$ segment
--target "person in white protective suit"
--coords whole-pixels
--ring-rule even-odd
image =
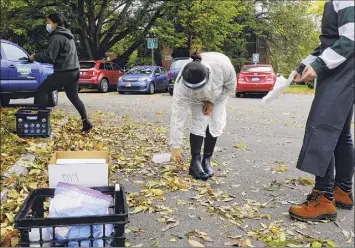
[[[192,121],[190,137],[191,155],[192,157],[189,172],[194,178],[205,180],[214,176],[214,172],[211,166],[211,159],[217,139],[222,133],[226,125],[226,104],[229,97],[235,89],[236,83],[236,72],[229,58],[221,53],[213,52],[208,52],[199,54],[193,54],[190,59],[181,70],[176,80],[173,98],[170,135],[172,148],[172,159],[182,161],[182,157],[181,148],[183,143],[184,129],[185,122],[190,111],[192,115]],[[204,149],[203,158],[201,158],[201,149],[204,140]]]

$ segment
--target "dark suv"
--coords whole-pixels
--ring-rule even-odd
[[[169,83],[169,91],[170,95],[173,95],[174,84],[177,77],[182,67],[188,62],[189,58],[187,57],[181,57],[179,58],[175,58],[172,62],[168,75]]]

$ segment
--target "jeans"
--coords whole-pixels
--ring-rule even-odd
[[[336,185],[348,192],[352,190],[352,180],[354,172],[354,148],[351,133],[352,120],[353,112],[353,108],[352,108],[347,118],[340,136],[336,147],[330,163],[324,177],[316,177],[315,189],[320,191],[325,192],[329,195],[333,195],[334,185]],[[335,169],[335,175],[333,174]]]

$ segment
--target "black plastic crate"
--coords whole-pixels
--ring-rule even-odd
[[[16,117],[16,131],[18,135],[23,138],[28,137],[49,137],[51,133],[50,122],[50,114],[51,110],[49,109],[27,108],[21,109],[17,111],[15,115]]]
[[[128,222],[128,208],[124,188],[116,183],[116,187],[93,187],[92,189],[98,190],[105,194],[113,196],[113,202],[110,207],[108,215],[92,216],[69,217],[63,218],[52,218],[44,217],[45,210],[44,203],[50,198],[54,197],[55,189],[37,189],[31,192],[24,202],[15,218],[15,228],[19,230],[20,234],[20,246],[25,247],[33,246],[42,247],[67,247],[74,242],[78,242],[74,247],[81,247],[82,242],[89,242],[89,246],[92,247],[95,240],[102,240],[104,247],[125,247],[125,226]],[[48,241],[42,239],[42,228],[50,228],[53,238],[57,227],[64,227],[66,226],[89,226],[91,235],[87,238],[58,240],[53,239]],[[38,228],[40,235],[39,241],[30,241],[29,236],[29,232],[35,228]],[[103,236],[94,238],[93,231],[95,225],[103,225]],[[105,236],[105,224],[113,224],[113,233],[109,236]]]

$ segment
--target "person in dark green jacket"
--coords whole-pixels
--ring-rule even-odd
[[[311,81],[317,78],[317,82],[315,95],[307,122],[303,146],[298,159],[297,168],[303,171],[315,175],[315,187],[305,203],[291,206],[289,212],[291,217],[305,221],[315,221],[323,219],[335,220],[337,215],[336,207],[347,209],[353,209],[353,200],[354,150],[351,132],[353,114],[355,73],[354,38],[354,0],[334,0],[325,3],[320,40],[320,46],[315,49],[313,53],[304,60],[295,71],[295,82],[304,82]]]
[[[85,107],[78,94],[78,83],[80,72],[79,70],[80,66],[76,48],[73,34],[67,28],[67,23],[64,17],[58,13],[52,13],[47,18],[47,24],[46,29],[51,35],[48,47],[46,51],[42,53],[38,53],[30,56],[30,60],[45,63],[53,64],[54,69],[54,73],[47,77],[41,85],[40,85],[37,93],[38,95],[36,104],[44,108],[47,106],[48,98],[48,94],[53,91],[56,90],[64,89],[68,98],[80,114],[82,120],[83,126],[81,131],[87,133],[94,127],[88,119]]]

